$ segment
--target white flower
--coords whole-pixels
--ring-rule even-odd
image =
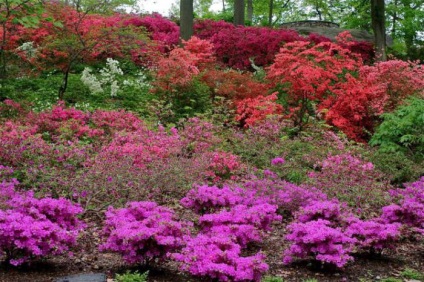
[[[85,86],[86,85],[93,94],[102,93],[104,92],[102,85],[98,79],[92,74],[91,73],[91,69],[87,67],[83,70],[81,78],[81,80]]]

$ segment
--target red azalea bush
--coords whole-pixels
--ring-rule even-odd
[[[242,127],[248,127],[254,125],[254,124],[266,119],[268,116],[280,114],[282,111],[283,107],[275,102],[278,98],[275,92],[270,95],[265,97],[261,95],[254,98],[247,98],[237,102],[236,119]]]
[[[138,27],[144,27],[150,34],[150,38],[156,41],[159,45],[161,51],[163,52],[171,50],[173,47],[178,45],[179,37],[179,28],[176,23],[173,22],[157,13],[153,13],[152,15],[148,15],[141,17],[132,16],[124,21],[124,25],[127,26],[131,25]]]
[[[226,98],[232,101],[239,101],[248,98],[255,98],[261,95],[265,95],[269,93],[270,89],[268,85],[262,82],[255,80],[253,76],[250,72],[241,72],[229,69],[224,70],[211,69],[201,75],[201,80],[208,85],[214,95]]]
[[[305,40],[296,32],[291,30],[277,29],[273,29],[265,27],[245,27],[239,26],[231,29],[229,28],[223,28],[219,30],[210,38],[208,38],[214,45],[217,58],[226,65],[233,68],[245,70],[251,69],[251,64],[250,59],[251,57],[257,66],[265,66],[271,64],[275,55],[283,44],[289,42]]]

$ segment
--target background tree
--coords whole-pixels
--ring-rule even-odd
[[[193,0],[181,0],[180,3],[180,38],[184,40],[189,40],[193,34]]]
[[[119,8],[126,7],[133,7],[137,4],[137,0],[79,0],[61,0],[62,3],[71,7],[78,11],[84,12],[104,14],[110,14],[114,12]]]
[[[43,11],[43,1],[39,0],[2,0],[0,3],[0,78],[5,78],[7,75],[7,66],[8,56],[11,50],[19,46],[15,45],[20,43],[17,37],[13,40],[14,33],[18,32],[20,26],[29,27],[33,27],[37,25]]]
[[[245,17],[245,1],[243,0],[235,0],[234,3],[234,24],[237,25],[244,25]]]
[[[422,33],[420,36],[419,32],[424,30],[424,0],[389,0],[386,5],[387,26],[389,30],[388,32],[394,40],[393,48],[392,48],[396,55],[410,59],[416,59],[422,57],[423,54],[420,55],[420,50],[423,52],[424,39]]]
[[[109,57],[114,58],[123,58],[128,57],[138,62],[146,50],[148,40],[143,28],[138,28],[125,23],[125,16],[117,14],[109,17],[96,14],[91,15],[86,12],[77,11],[71,7],[60,3],[50,4],[45,6],[46,13],[56,21],[60,21],[62,25],[55,25],[48,22],[42,22],[39,28],[28,30],[26,38],[33,43],[37,54],[29,56],[25,53],[21,54],[22,58],[32,64],[40,70],[52,70],[57,71],[63,74],[62,82],[59,88],[58,96],[60,100],[64,100],[64,95],[67,89],[69,75],[77,63],[88,63],[99,60],[103,60]]]
[[[385,61],[387,59],[386,50],[386,41],[385,18],[385,4],[384,0],[371,0],[371,19],[374,35],[375,40],[374,40],[377,57],[378,61],[379,60]]]

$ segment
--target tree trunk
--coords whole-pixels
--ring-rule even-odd
[[[253,21],[253,0],[247,0],[247,20],[251,25]]]
[[[180,3],[180,39],[187,40],[189,40],[193,34],[193,0],[181,0]]]
[[[374,40],[377,58],[377,60],[382,61],[387,61],[386,48],[385,23],[385,4],[384,0],[371,0],[371,14],[372,26],[374,34]]]
[[[392,23],[391,36],[393,39],[396,38],[396,34],[397,32],[396,28],[398,17],[397,11],[396,9],[398,6],[398,0],[395,0],[393,5],[396,7],[393,13],[392,18]]]
[[[268,21],[268,25],[271,26],[273,25],[273,20],[272,22],[273,14],[274,4],[274,0],[270,0],[269,5],[269,10]]]
[[[222,5],[223,9],[222,12],[225,13],[226,12],[225,1],[226,0],[222,0]]]
[[[59,89],[58,96],[59,100],[62,101],[63,101],[64,97],[64,95],[66,91],[68,85],[68,81],[70,69],[70,67],[68,67],[65,71],[63,78],[62,83]]]
[[[234,25],[244,25],[245,13],[245,4],[244,0],[234,0]]]

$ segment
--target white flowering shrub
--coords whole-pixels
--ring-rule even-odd
[[[100,70],[98,74],[94,74],[92,69],[86,67],[82,73],[81,80],[85,86],[87,86],[92,94],[96,94],[107,93],[112,97],[116,97],[120,92],[129,91],[144,90],[148,90],[150,87],[146,77],[143,72],[139,72],[135,77],[128,78],[127,76],[124,80],[125,75],[119,65],[119,62],[111,58],[108,58],[105,67]]]
[[[15,49],[19,52],[23,52],[24,54],[27,58],[31,58],[35,57],[37,50],[38,49],[34,46],[34,42],[30,41],[31,42],[25,42],[20,46]]]

